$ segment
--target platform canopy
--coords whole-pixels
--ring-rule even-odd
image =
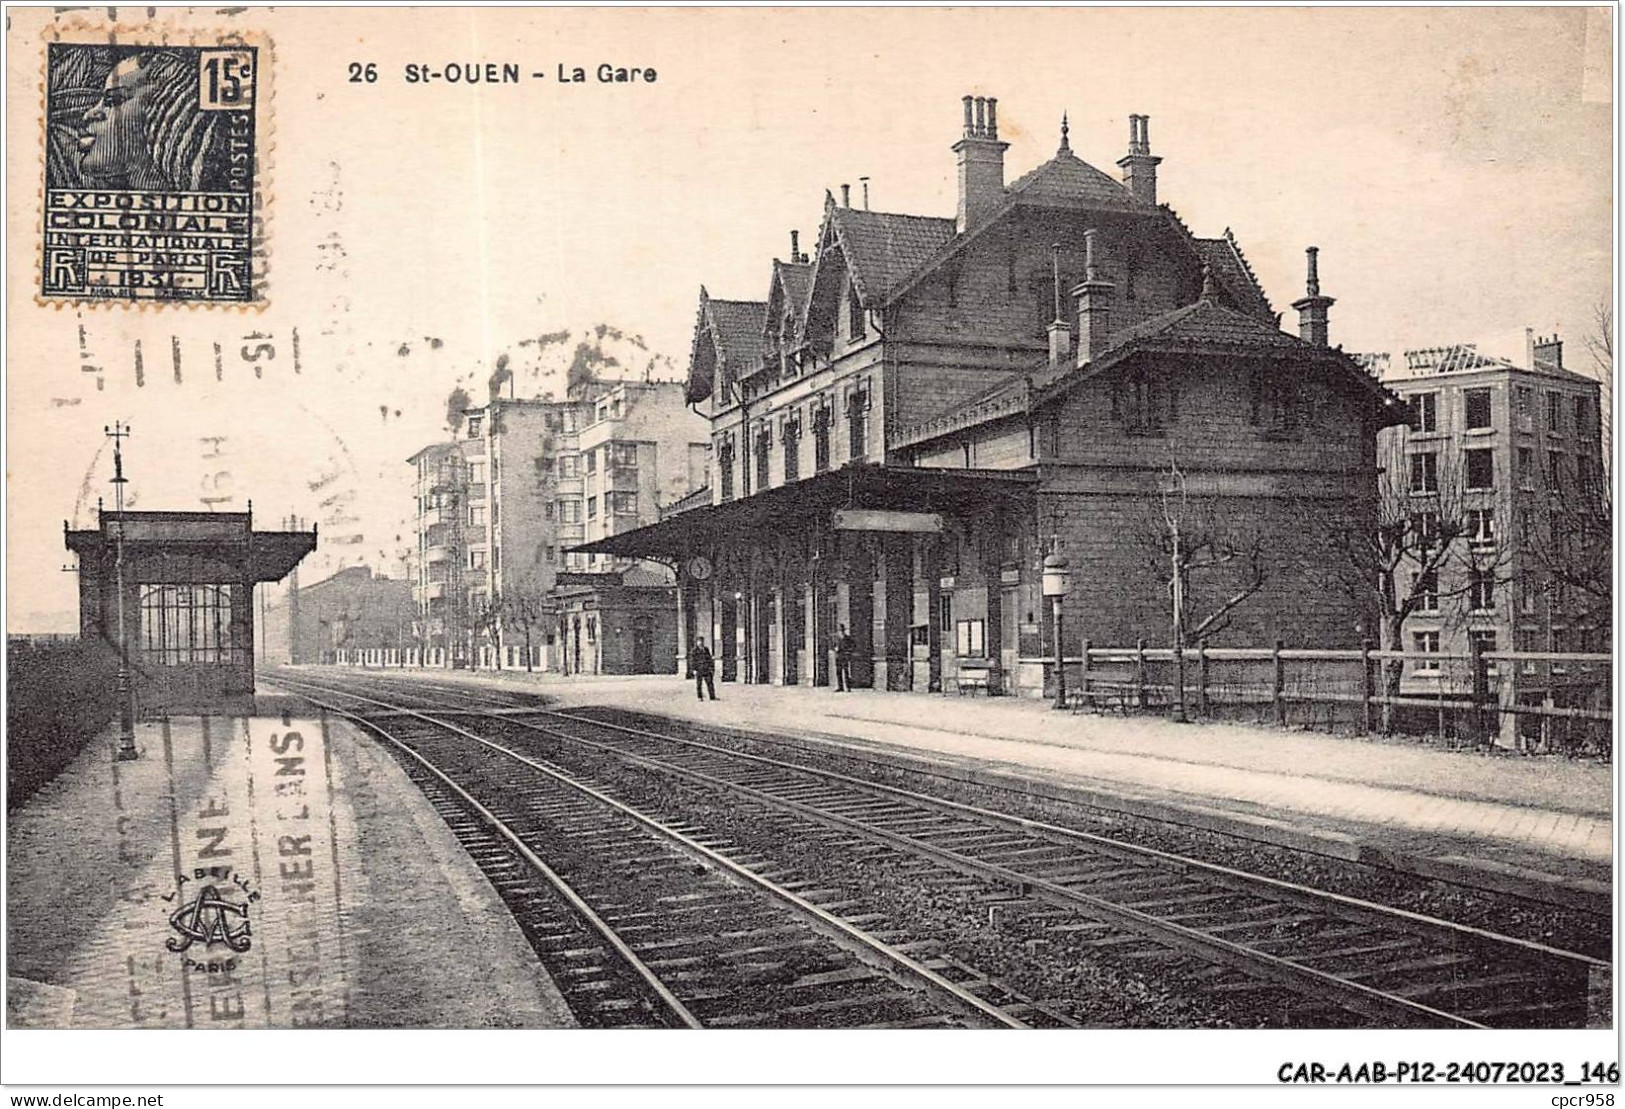
[[[288,575],[303,557],[317,547],[317,531],[254,531],[251,513],[195,512],[125,512],[103,512],[97,530],[64,530],[67,548],[94,563],[112,558],[121,523],[127,561],[150,560],[173,556],[230,554],[233,558],[246,557],[248,576],[255,582],[277,581]]]
[[[1015,494],[1036,487],[1038,476],[1033,470],[1013,471],[909,467],[858,463],[722,504],[689,510],[646,526],[569,549],[576,552],[647,558],[677,558],[694,549],[717,542],[738,542],[777,531],[806,529],[815,518],[842,530],[861,530],[864,520],[874,524],[869,530],[926,531],[923,520],[933,514],[963,515],[978,512]]]

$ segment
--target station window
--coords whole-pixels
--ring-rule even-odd
[[[970,657],[975,658],[984,657],[986,652],[985,637],[985,621],[978,619],[973,620],[962,620],[957,623],[956,642],[956,653],[960,658]]]
[[[164,666],[195,664],[231,664],[242,661],[231,637],[231,614],[234,586],[227,584],[142,585],[140,597],[141,619],[140,643],[144,659],[150,664]]]

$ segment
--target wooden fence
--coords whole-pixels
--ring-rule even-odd
[[[1111,710],[1183,712],[1189,716],[1293,724],[1325,730],[1426,732],[1475,743],[1501,741],[1528,750],[1610,753],[1612,655],[1599,653],[1481,651],[1476,643],[1469,653],[1422,653],[1373,649],[1289,649],[1279,640],[1273,648],[1213,648],[1203,645],[1184,651],[1182,669],[1173,649],[1147,647],[1143,640],[1132,647],[1099,647],[1084,641],[1082,654],[1064,660],[1071,707]],[[1404,667],[1400,694],[1387,692],[1387,669],[1395,661]]]

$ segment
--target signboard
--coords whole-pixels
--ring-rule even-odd
[[[865,509],[841,509],[834,511],[833,526],[836,530],[920,533],[934,534],[944,531],[941,514]]]

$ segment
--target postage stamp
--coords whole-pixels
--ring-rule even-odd
[[[180,44],[134,40],[104,33],[99,41],[52,41],[47,44],[45,87],[46,123],[40,293],[46,300],[255,304],[263,300],[261,147],[266,47],[235,34],[217,41]]]

